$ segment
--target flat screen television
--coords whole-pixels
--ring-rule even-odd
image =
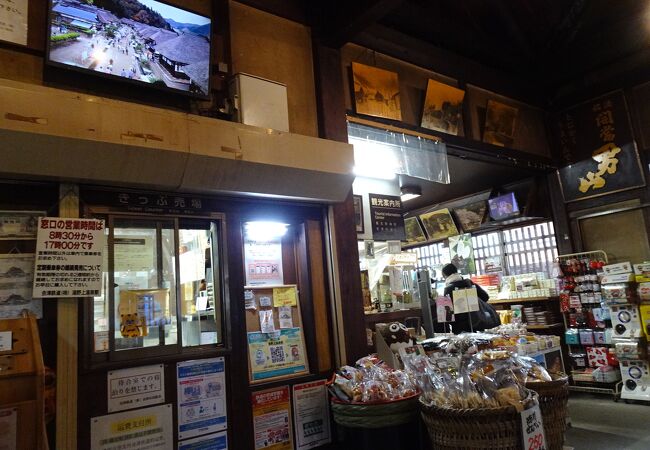
[[[519,207],[514,193],[511,192],[488,200],[490,217],[494,220],[502,220],[518,216],[520,213]]]
[[[49,7],[47,58],[48,64],[77,70],[119,80],[141,86],[147,86],[197,97],[206,98],[209,93],[211,46],[211,18],[156,0],[50,0]]]

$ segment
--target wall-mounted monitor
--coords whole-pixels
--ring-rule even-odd
[[[518,216],[520,213],[519,207],[514,193],[511,192],[488,200],[490,217],[494,220],[502,220]]]
[[[210,89],[211,32],[212,22],[210,18],[176,6],[155,0],[50,0],[48,27],[47,63],[142,86],[146,86],[198,97],[207,97]]]

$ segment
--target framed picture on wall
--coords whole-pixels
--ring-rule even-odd
[[[405,219],[405,228],[406,238],[407,244],[413,244],[417,243],[426,242],[427,239],[417,217],[409,217]]]
[[[398,75],[397,73],[354,62],[352,64],[352,71],[354,87],[354,102],[357,113],[401,121],[400,93]]]
[[[455,208],[453,212],[459,224],[464,232],[472,231],[477,229],[484,223],[487,210],[487,205],[485,201],[481,201],[463,206],[464,207]]]
[[[353,195],[354,210],[356,230],[357,233],[364,233],[364,228],[363,205],[363,197],[360,195]]]
[[[483,136],[483,141],[495,145],[505,147],[512,147],[515,133],[517,116],[519,112],[518,108],[513,107],[491,99],[487,103],[485,126]]]
[[[445,208],[442,209],[422,214],[419,217],[430,240],[440,240],[460,234],[451,215],[449,209]]]
[[[422,116],[421,127],[454,135],[458,135],[459,129],[462,124],[462,108],[465,91],[431,79],[428,81]]]

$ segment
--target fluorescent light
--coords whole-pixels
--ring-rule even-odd
[[[419,186],[411,186],[405,185],[400,188],[401,193],[400,197],[402,202],[408,201],[421,196],[423,192]]]
[[[275,240],[285,235],[289,225],[284,223],[267,221],[255,221],[245,223],[246,237],[251,240],[261,242]]]
[[[395,152],[392,146],[369,140],[349,137],[349,143],[354,145],[354,150],[355,164],[354,171],[355,175],[371,178],[376,178],[390,180],[395,178],[399,165],[395,155]]]
[[[404,202],[417,198],[421,196],[418,194],[407,193],[405,194],[401,194],[400,198],[402,199],[400,200]]]

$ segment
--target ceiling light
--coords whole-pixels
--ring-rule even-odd
[[[353,144],[354,148],[355,165],[354,170],[355,175],[364,177],[391,180],[395,178],[399,165],[395,156],[394,148],[389,145],[384,144],[371,140],[349,137],[349,143]]]
[[[419,186],[401,186],[401,193],[400,197],[402,202],[405,202],[421,196],[423,192]]]
[[[280,238],[286,234],[289,225],[284,223],[265,221],[257,221],[253,222],[249,222],[245,223],[246,238],[253,241],[264,242],[271,241]]]

